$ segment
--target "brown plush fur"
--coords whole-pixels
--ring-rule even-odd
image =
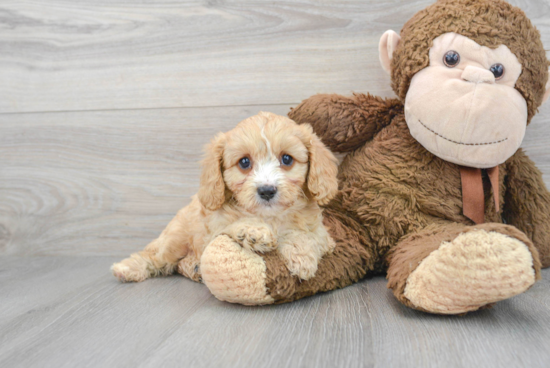
[[[389,285],[400,302],[422,311],[404,296],[404,289],[408,278],[421,262],[444,242],[453,240],[459,234],[476,230],[499,233],[521,241],[531,254],[535,276],[540,277],[540,267],[550,267],[550,194],[545,186],[540,172],[521,149],[499,167],[499,213],[495,207],[488,174],[483,169],[483,183],[485,195],[485,225],[476,225],[463,214],[460,170],[458,165],[443,160],[430,153],[411,136],[403,112],[403,104],[412,76],[429,64],[428,52],[434,38],[448,32],[455,32],[470,38],[481,45],[495,48],[501,44],[506,44],[522,64],[523,71],[515,86],[525,99],[528,107],[528,122],[533,117],[542,101],[548,76],[548,62],[538,33],[522,11],[501,1],[473,0],[441,0],[415,15],[401,31],[402,40],[392,59],[392,86],[401,100],[356,94],[352,97],[333,95],[317,95],[307,99],[289,113],[289,117],[299,123],[310,123],[320,138],[333,152],[349,152],[339,168],[339,194],[326,206],[324,222],[336,244],[335,251],[322,259],[315,277],[304,283],[289,275],[281,261],[275,254],[265,255],[269,295],[278,303],[291,301],[320,292],[346,286],[371,273],[388,272]],[[494,304],[488,301],[483,308]]]
[[[531,239],[539,253],[533,251],[534,266],[537,276],[541,265],[538,254],[544,268],[550,266],[550,221],[546,221],[550,213],[550,195],[545,187],[540,173],[521,150],[500,167],[500,202],[502,214],[496,212],[488,176],[484,173],[483,179],[485,194],[486,220],[489,224],[473,226],[472,221],[463,216],[459,167],[436,157],[424,149],[410,134],[403,115],[399,114],[371,140],[345,157],[340,169],[340,191],[324,212],[326,226],[336,243],[335,251],[321,260],[317,275],[305,283],[288,276],[276,256],[266,257],[268,284],[272,297],[278,302],[287,302],[320,292],[350,285],[369,273],[380,273],[395,260],[395,265],[388,270],[389,287],[394,288],[399,300],[410,306],[401,294],[407,277],[416,268],[402,267],[403,262],[415,265],[437,247],[442,241],[454,238],[459,233],[480,227],[498,231],[522,240],[532,249]],[[335,131],[325,130],[325,134],[320,134],[317,126],[327,127],[326,121],[313,120],[309,111],[315,110],[317,118],[328,116],[328,109],[313,109],[312,104],[318,104],[323,95],[305,101],[289,114],[295,121],[311,123],[321,138],[339,136],[343,124],[345,131],[354,125],[361,126],[366,120],[362,117],[341,121],[332,127]],[[434,236],[430,241],[417,244],[413,252],[407,252],[405,257],[395,257],[393,249],[410,249],[407,244],[418,237],[428,238]],[[359,100],[331,95],[325,97],[324,104],[333,101],[360,104]],[[511,226],[502,225],[502,215],[507,222],[523,229],[529,223],[531,233],[537,236],[527,236]],[[387,101],[377,113],[381,115],[388,106],[393,110],[398,100]],[[327,146],[336,151],[342,147],[336,142]],[[335,116],[342,116],[333,104],[331,111]],[[362,99],[373,98],[371,105],[380,99],[362,95]],[[515,183],[514,188],[510,188],[511,181]],[[519,190],[523,193],[514,197]]]
[[[337,244],[329,257],[324,257],[319,264],[317,272],[314,278],[306,281],[291,276],[280,261],[279,256],[275,253],[269,253],[264,255],[267,271],[267,281],[266,285],[275,303],[282,303],[295,300],[318,293],[348,286],[364,277],[367,270],[373,270],[378,268],[377,263],[378,258],[373,252],[373,247],[365,246],[373,244],[368,235],[359,223],[341,211],[329,208],[324,211],[324,224]]]
[[[387,99],[370,95],[354,94],[353,98],[320,94],[308,98],[309,103],[301,105],[300,118],[318,122],[315,128],[318,135],[323,136],[323,142],[331,147],[334,152],[350,152],[362,146],[366,141],[371,139],[383,127],[389,124],[396,115],[403,113],[403,106],[399,100]],[[341,124],[347,121],[354,122],[353,124]]]
[[[509,174],[505,179],[504,186],[507,190],[504,196],[505,205],[503,215],[507,222],[515,226],[529,237],[537,247],[543,267],[550,267],[550,193],[545,189],[545,185],[540,171],[523,151],[519,150],[507,163],[507,167]]]

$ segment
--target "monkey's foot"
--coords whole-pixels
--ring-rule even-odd
[[[228,236],[220,235],[207,246],[201,258],[201,270],[203,282],[217,299],[224,301],[248,305],[255,305],[272,304],[275,300],[267,293],[266,280],[266,265],[263,257],[248,249],[244,248]]]
[[[438,249],[429,254],[409,276],[407,280],[404,295],[413,305],[429,312],[441,314],[460,314],[479,309],[484,306],[506,299],[523,292],[532,286],[536,281],[532,255],[526,244],[515,238],[492,231],[478,230],[460,234],[453,241],[442,243]]]

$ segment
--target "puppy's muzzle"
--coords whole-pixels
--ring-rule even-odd
[[[273,186],[262,186],[257,189],[257,191],[259,196],[263,199],[267,201],[271,200],[275,195],[277,191],[277,188]]]

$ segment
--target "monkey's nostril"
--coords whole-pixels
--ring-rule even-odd
[[[277,191],[277,188],[273,186],[262,186],[257,189],[259,196],[263,199],[268,201],[274,197]]]

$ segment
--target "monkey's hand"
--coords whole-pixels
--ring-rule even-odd
[[[335,94],[317,94],[305,100],[295,108],[291,109],[288,115],[291,119],[300,124],[309,123],[315,132],[326,146],[334,152],[346,153],[358,148],[367,141],[371,140],[382,128],[390,124],[395,116],[403,112],[403,105],[398,99],[385,99],[367,94],[354,94],[351,98]]]

